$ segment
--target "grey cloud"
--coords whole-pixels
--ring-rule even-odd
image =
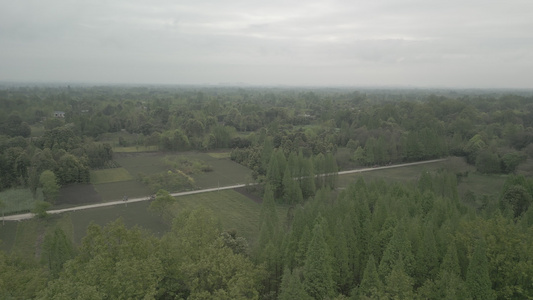
[[[244,82],[255,84],[298,84],[383,85],[398,84],[414,86],[418,85],[530,87],[525,77],[533,63],[533,17],[533,2],[516,0],[496,2],[474,0],[466,1],[379,0],[375,1],[223,1],[208,0],[188,1],[78,1],[53,0],[49,1],[13,1],[0,5],[0,80],[81,81],[95,81],[150,83],[197,83]]]

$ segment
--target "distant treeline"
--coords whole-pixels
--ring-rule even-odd
[[[34,176],[47,169],[54,171],[62,183],[88,181],[87,169],[104,167],[113,156],[107,139],[110,134],[117,133],[112,145],[125,146],[154,146],[163,151],[206,150],[225,148],[233,149],[232,158],[253,169],[255,178],[267,175],[270,153],[265,158],[265,148],[280,149],[287,160],[292,153],[306,157],[333,154],[340,169],[357,165],[381,165],[393,162],[412,161],[455,155],[464,156],[482,173],[512,173],[520,163],[533,154],[533,95],[523,94],[459,92],[440,90],[401,90],[296,89],[270,88],[223,88],[105,87],[7,87],[0,90],[0,141],[1,189],[18,186],[34,186]],[[48,158],[49,162],[43,166],[31,165],[38,155]],[[349,149],[349,153],[339,154],[338,148]],[[123,134],[130,134],[136,138],[127,138]]]

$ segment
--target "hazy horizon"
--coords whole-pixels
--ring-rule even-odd
[[[74,4],[64,0],[44,1],[16,1],[0,4],[0,82],[135,85],[184,85],[334,87],[374,88],[531,89],[530,71],[533,67],[533,2],[514,0],[504,2],[468,1],[429,2],[420,0],[402,1],[282,1],[222,1],[202,0],[189,3],[181,1],[98,1]]]

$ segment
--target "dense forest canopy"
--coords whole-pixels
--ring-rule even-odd
[[[90,182],[90,170],[112,167],[115,147],[153,147],[158,151],[205,151],[219,149],[231,150],[231,159],[251,169],[258,195],[263,199],[257,239],[249,243],[236,233],[223,230],[210,210],[198,209],[164,218],[173,224],[172,230],[161,237],[155,237],[138,228],[128,229],[119,221],[103,227],[91,225],[81,245],[74,245],[60,229],[45,238],[41,262],[24,262],[15,255],[0,254],[0,297],[54,299],[185,299],[434,299],[524,299],[533,298],[533,205],[533,179],[516,172],[519,166],[533,157],[533,93],[526,91],[379,90],[211,87],[45,87],[7,87],[0,88],[0,189],[25,188],[42,192],[46,201],[52,203],[62,185]],[[377,166],[447,157],[462,156],[481,174],[508,174],[498,199],[474,206],[458,195],[457,186],[465,175],[448,169],[421,173],[417,181],[409,184],[359,180],[339,190],[337,171],[364,166]],[[152,205],[163,215],[172,199],[166,191],[159,191]],[[275,208],[281,205],[288,213],[281,219]]]

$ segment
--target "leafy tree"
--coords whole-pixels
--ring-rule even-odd
[[[152,211],[156,212],[158,214],[166,220],[170,222],[172,215],[171,211],[169,210],[170,206],[174,201],[174,199],[166,190],[160,189],[157,193],[154,200],[150,203],[149,209]]]
[[[475,162],[476,168],[479,172],[484,173],[492,174],[493,173],[501,173],[501,161],[497,154],[489,150],[484,150],[479,153],[476,158]]]
[[[33,208],[32,213],[34,213],[36,217],[40,218],[44,218],[48,216],[47,211],[47,209],[52,205],[48,202],[44,201],[36,201]]]
[[[518,218],[521,215],[528,210],[532,201],[532,197],[526,189],[521,185],[514,185],[508,188],[507,188],[500,202],[500,206],[504,211],[508,206],[511,210],[514,218]]]
[[[246,257],[239,254],[235,254],[231,248],[226,247],[218,229],[217,221],[212,213],[201,207],[200,209],[183,213],[176,218],[171,232],[163,237],[159,256],[164,267],[164,278],[160,281],[158,298],[168,298],[213,299],[259,299],[258,287],[263,275],[263,268],[254,266]]]
[[[53,298],[55,294],[75,298],[86,293],[97,298],[110,299],[153,298],[156,294],[158,284],[161,280],[163,273],[161,262],[155,257],[158,241],[154,238],[148,236],[139,229],[126,229],[122,221],[118,220],[102,228],[96,225],[90,225],[82,242],[79,255],[74,259],[64,264],[63,269],[58,278],[51,282],[42,293],[42,299],[48,299]]]
[[[45,200],[49,202],[50,203],[54,203],[56,200],[59,194],[59,186],[55,175],[54,172],[50,171],[51,170],[47,170],[43,172],[42,172],[39,178],[40,185],[42,186],[44,196]]]

